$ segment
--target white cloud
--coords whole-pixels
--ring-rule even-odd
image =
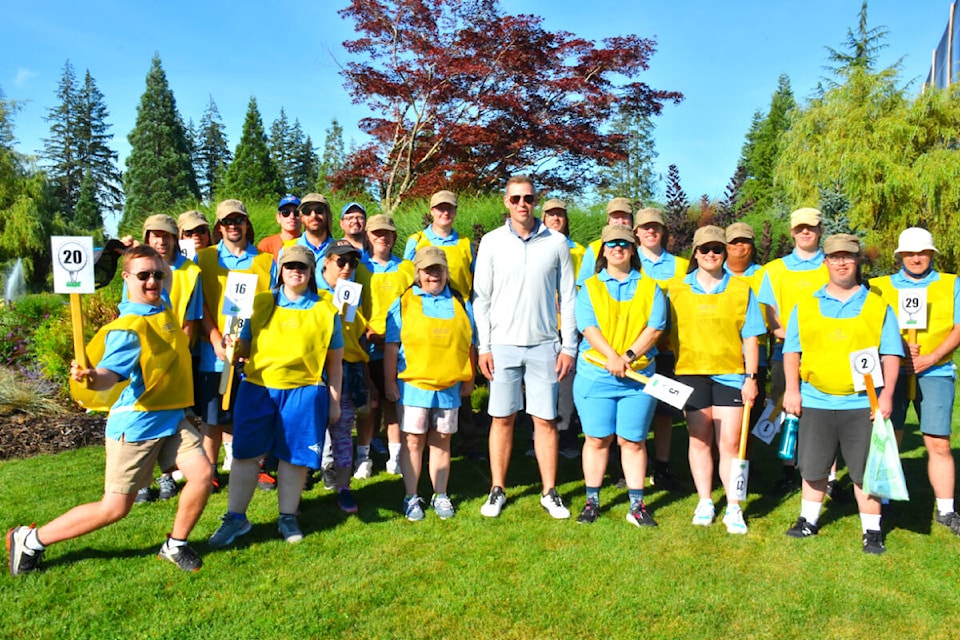
[[[30,80],[39,75],[38,73],[24,67],[19,67],[13,84],[18,87],[24,87]]]

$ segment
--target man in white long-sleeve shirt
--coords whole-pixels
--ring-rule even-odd
[[[555,489],[558,458],[558,433],[556,423],[558,383],[572,368],[576,354],[575,275],[565,236],[547,228],[533,213],[537,197],[533,182],[527,176],[513,176],[507,182],[504,203],[510,214],[503,226],[485,235],[479,244],[474,281],[474,310],[479,340],[479,364],[481,372],[490,382],[489,414],[492,418],[488,445],[493,489],[481,509],[482,516],[497,517],[505,502],[504,486],[511,453],[516,413],[524,406],[521,390],[526,389],[526,410],[534,422],[535,450],[543,486],[541,504],[555,519],[569,518],[569,512]],[[558,339],[556,306],[559,301],[562,345]]]

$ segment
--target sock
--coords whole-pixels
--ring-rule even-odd
[[[228,510],[227,515],[231,518],[235,520],[246,520],[246,516],[245,513],[239,513]]]
[[[881,514],[868,514],[860,512],[860,514],[862,529],[865,534],[869,530],[879,531],[881,528],[880,524],[881,518]]]
[[[397,462],[401,448],[401,443],[394,443],[390,442],[392,443],[388,443],[388,454],[391,461]]]
[[[24,544],[27,549],[33,552],[37,552],[44,551],[46,547],[39,540],[36,528],[32,528],[27,535],[24,541]]]
[[[807,500],[801,500],[801,511],[800,516],[804,518],[809,524],[816,525],[818,521],[820,512],[822,507],[822,502],[811,501]]]
[[[828,482],[831,482],[836,480],[837,478],[835,470],[831,470],[828,476]]]
[[[628,489],[629,502],[632,509],[637,503],[641,503],[643,500],[644,491],[642,489],[636,490],[632,489]]]
[[[175,548],[187,545],[187,541],[173,538],[169,535],[165,543],[167,548],[171,550]]]
[[[359,463],[369,459],[370,446],[356,445],[356,462]]]
[[[587,501],[593,500],[598,507],[600,503],[599,492],[600,494],[600,487],[591,487],[587,486],[586,489],[586,495]]]
[[[945,515],[949,513],[954,512],[954,500],[951,498],[936,498],[937,508],[940,515]]]

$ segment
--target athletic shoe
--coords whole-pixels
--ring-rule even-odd
[[[632,505],[625,519],[632,524],[639,527],[654,527],[658,526],[651,514],[647,510],[643,501],[641,500]]]
[[[817,525],[809,523],[802,515],[791,528],[786,531],[787,536],[795,538],[805,538],[817,535],[819,531],[819,527]]]
[[[173,479],[171,475],[163,474],[158,478],[159,492],[159,500],[168,500],[176,495],[178,490],[177,484]]]
[[[936,516],[936,522],[947,527],[955,534],[960,535],[960,515],[953,511],[942,515],[938,512]]]
[[[218,493],[221,489],[221,485],[219,473],[214,469],[212,477],[212,493]]]
[[[322,479],[325,489],[331,491],[337,489],[337,476],[335,467],[331,464],[325,465],[322,470]]]
[[[344,512],[349,514],[358,513],[358,506],[350,490],[345,488],[339,490],[337,493],[337,503],[339,508]]]
[[[358,480],[371,478],[373,474],[373,461],[368,458],[357,463],[355,472],[353,478]]]
[[[6,546],[8,553],[8,563],[10,574],[15,576],[39,570],[43,556],[44,551],[32,551],[25,546],[26,538],[34,527],[18,526],[8,530],[6,537]]]
[[[481,515],[488,517],[498,517],[500,514],[505,503],[505,495],[502,487],[496,486],[492,488],[487,501],[485,501],[481,508]]]
[[[571,513],[563,503],[562,499],[558,494],[555,488],[551,488],[546,495],[542,495],[540,501],[541,506],[555,519],[568,519]]]
[[[679,483],[668,469],[664,470],[655,470],[652,479],[652,483],[657,489],[661,489],[669,492],[678,490],[680,487]]]
[[[727,529],[728,533],[733,534],[747,534],[747,526],[744,521],[742,509],[739,508],[733,509],[728,508],[722,520]]]
[[[140,504],[149,502],[153,501],[153,497],[149,485],[138,490],[133,504]]]
[[[579,458],[581,454],[579,449],[572,447],[568,447],[560,450],[559,455],[567,459],[574,459]]]
[[[238,519],[233,517],[229,514],[224,514],[221,518],[221,524],[212,536],[209,538],[208,543],[214,547],[224,547],[233,543],[235,539],[252,531],[252,526],[248,519],[244,516]]]
[[[867,530],[863,535],[863,552],[876,555],[883,554],[885,551],[882,532],[878,530]]]
[[[431,500],[431,506],[435,511],[437,515],[440,519],[445,520],[454,517],[455,513],[454,507],[448,495],[444,493],[445,494],[434,494]]]
[[[700,502],[696,508],[694,514],[692,521],[692,525],[703,526],[709,526],[713,523],[715,516],[715,505],[711,502]]]
[[[371,440],[370,445],[374,452],[381,455],[388,455],[388,449],[381,438],[375,438]]]
[[[848,495],[843,490],[840,486],[839,481],[835,479],[829,481],[825,492],[826,496],[838,504],[846,504],[850,502]]]
[[[298,524],[296,516],[288,514],[281,514],[278,519],[278,531],[285,542],[292,544],[300,542],[303,538],[303,534]]]
[[[532,444],[525,452],[525,456],[527,457],[534,458],[536,455],[535,449]]]
[[[424,519],[425,515],[422,505],[422,499],[418,496],[415,495],[408,498],[403,498],[403,506],[405,517],[410,521],[420,521]]]
[[[183,545],[171,548],[165,542],[161,547],[157,554],[157,558],[169,560],[178,566],[181,570],[194,572],[199,570],[202,565],[202,559],[187,545]]]
[[[595,500],[588,499],[585,504],[577,520],[577,524],[591,524],[595,522],[599,516],[599,507]]]
[[[270,491],[276,490],[276,479],[267,472],[261,471],[258,476],[257,486],[259,490]]]
[[[773,486],[770,491],[771,495],[775,497],[785,497],[799,490],[801,485],[796,476],[796,472],[794,471],[782,476]],[[795,468],[790,467],[791,470]]]
[[[386,473],[394,475],[402,475],[401,467],[398,461],[388,459],[386,463]]]

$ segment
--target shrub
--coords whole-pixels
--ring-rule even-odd
[[[41,377],[21,374],[5,367],[0,367],[0,417],[16,413],[22,413],[32,416],[40,416],[66,413],[65,409],[57,400],[57,388]]]

